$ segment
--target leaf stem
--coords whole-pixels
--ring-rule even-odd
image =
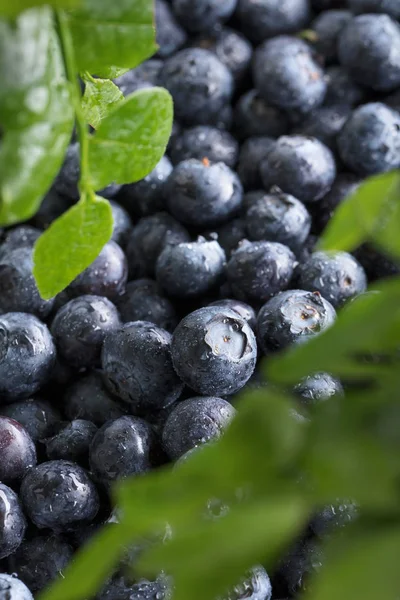
[[[77,132],[80,145],[80,180],[79,185],[82,198],[94,198],[94,191],[90,183],[89,170],[89,135],[87,125],[83,116],[81,105],[81,91],[78,79],[76,65],[74,48],[68,22],[68,18],[64,11],[57,9],[56,14],[59,27],[60,39],[62,47],[67,77],[71,85],[71,89],[72,99],[75,111]]]

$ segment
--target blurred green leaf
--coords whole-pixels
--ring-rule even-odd
[[[37,241],[34,250],[34,266],[33,273],[41,296],[46,299],[51,298],[64,289],[80,273],[95,260],[105,244],[111,237],[113,224],[111,208],[109,202],[97,196],[96,200],[83,197],[79,202],[50,225]]]
[[[87,75],[83,77],[85,88],[82,100],[82,109],[85,120],[95,129],[97,129],[101,121],[116,107],[122,102],[124,98],[122,93],[116,85],[108,79],[95,79]]]
[[[108,75],[110,66],[132,69],[156,52],[153,0],[83,0],[80,8],[68,14],[69,23],[74,43],[77,66],[80,71],[88,71],[104,77]]]
[[[72,133],[74,115],[71,100],[69,86],[66,80],[58,39],[55,32],[52,13],[48,6],[23,12],[14,24],[0,20],[0,121],[4,129],[4,134],[0,141],[0,225],[11,225],[31,217],[36,211],[49,188],[61,165]]]
[[[140,180],[153,170],[163,155],[172,129],[173,111],[172,99],[168,92],[162,88],[142,89],[129,96],[102,121],[97,130],[89,139],[89,159],[91,180],[94,189],[101,189],[113,182],[124,184]]]
[[[15,0],[11,2],[10,0],[0,0],[0,15],[3,15],[8,18],[16,17],[20,13],[28,9],[45,5],[54,7],[55,8],[59,8],[68,9],[75,8],[80,5],[81,1],[82,0]]]

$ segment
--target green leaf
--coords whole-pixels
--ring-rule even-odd
[[[68,17],[74,45],[77,64],[79,70],[95,73],[99,76],[107,76],[109,67],[127,68],[132,69],[156,52],[157,47],[155,39],[154,14],[153,0],[115,0],[111,2],[107,0],[82,0],[81,8],[70,13]]]
[[[173,111],[172,99],[169,93],[163,88],[142,89],[129,96],[101,122],[96,132],[89,139],[89,165],[92,185],[94,189],[101,189],[113,182],[124,184],[140,180],[153,170],[163,155],[172,129]]]
[[[24,12],[14,24],[0,20],[0,121],[4,129],[4,134],[0,142],[0,225],[10,225],[29,218],[35,213],[49,188],[61,165],[72,133],[73,115],[69,86],[66,80],[58,39],[55,32],[51,10],[46,7]]]
[[[400,257],[400,239],[398,235],[400,224],[400,172],[395,171],[367,179],[351,196],[340,204],[329,223],[318,245],[319,249],[326,250],[338,250],[351,251],[364,242],[370,240],[379,240],[382,246]]]
[[[33,273],[41,296],[46,299],[53,297],[67,286],[79,274],[95,260],[105,244],[111,237],[113,224],[111,208],[108,201],[98,197],[95,199],[83,198],[75,205],[50,225],[37,241],[34,250],[34,266]]]
[[[84,75],[85,89],[82,99],[82,107],[83,115],[87,122],[95,129],[97,129],[101,121],[117,106],[123,101],[124,97],[122,93],[114,83],[108,79],[95,79]]]
[[[115,79],[119,77],[131,69],[127,68],[123,68],[112,66],[109,67],[104,69],[102,69],[102,77],[105,79]],[[95,74],[98,76],[98,73]]]
[[[75,8],[80,5],[81,1],[82,0],[16,0],[12,2],[9,0],[0,0],[0,14],[10,18],[16,17],[21,12],[31,8],[39,7],[44,5],[51,6],[55,8],[70,9]]]

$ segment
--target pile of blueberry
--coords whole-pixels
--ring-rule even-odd
[[[137,184],[108,187],[100,193],[112,201],[114,232],[97,259],[54,300],[41,299],[32,274],[32,248],[41,231],[78,199],[79,144],[72,140],[63,167],[33,221],[2,232],[0,251],[0,600],[29,600],[61,575],[77,550],[101,525],[118,522],[118,507],[112,507],[109,494],[112,483],[176,461],[177,468],[200,445],[219,438],[235,415],[237,393],[247,386],[262,386],[257,364],[264,357],[319,334],[334,322],[338,308],[365,290],[369,281],[397,273],[396,265],[366,245],[354,256],[344,252],[328,255],[313,248],[337,205],[368,176],[400,168],[400,0],[156,0],[158,56],[115,80],[124,94],[155,85],[165,86],[173,96],[176,120],[166,154],[151,174]],[[321,561],[319,539],[355,517],[357,510],[351,503],[339,503],[316,515],[307,532],[269,578],[262,566],[256,566],[229,595],[229,600],[265,600],[296,597]],[[130,579],[124,561],[98,594],[96,600],[161,600],[171,598],[173,587],[167,573],[152,581]],[[313,404],[344,393],[341,383],[327,373],[313,373],[310,364],[310,375],[292,390],[306,412]],[[127,558],[136,557],[141,548],[127,549]]]

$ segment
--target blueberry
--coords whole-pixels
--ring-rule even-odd
[[[336,167],[334,158],[331,151],[317,139],[296,135],[280,137],[261,164],[261,174],[265,188],[269,189],[272,185],[277,185],[282,191],[294,195],[304,202],[314,202],[319,200],[330,190],[336,175]]]
[[[274,145],[274,141],[272,138],[264,136],[254,136],[247,139],[242,145],[240,151],[237,172],[241,182],[245,190],[256,190],[262,187],[260,167],[263,160]]]
[[[268,38],[276,36],[285,33],[295,32],[305,27],[309,20],[310,16],[310,11],[309,0],[259,0],[255,3],[254,0],[238,0],[238,9],[237,13],[243,30],[252,42],[257,43],[261,42]]]
[[[159,256],[156,267],[156,280],[169,296],[184,298],[199,296],[203,295],[215,288],[221,280],[223,275],[226,261],[225,253],[217,241],[207,241],[201,237],[196,242],[184,243],[173,246],[167,246]]]
[[[240,97],[235,107],[234,114],[234,122],[233,127],[235,134],[241,141],[253,136],[266,136],[276,138],[288,132],[289,124],[287,116],[278,108],[266,102],[260,95],[257,90],[252,89]]]
[[[142,218],[133,229],[127,245],[126,252],[129,268],[129,273],[130,279],[136,279],[142,277],[150,277],[154,276],[156,263],[159,256],[165,247],[169,245],[177,244],[190,241],[190,236],[186,229],[177,221],[171,216],[165,212],[161,212],[154,215]]]
[[[261,198],[247,211],[245,221],[248,234],[250,239],[255,241],[260,240],[279,242],[286,245],[294,251],[299,250],[305,242],[309,234],[311,225],[311,217],[304,205],[293,196],[283,193],[277,188],[272,188],[270,193],[265,195]]]
[[[29,469],[36,464],[37,460],[36,455],[36,451],[34,443],[24,427],[18,422],[6,416],[0,416],[0,448],[1,452],[0,477],[0,481],[5,482],[15,482],[21,480]]]
[[[136,183],[128,184],[123,186],[119,195],[118,199],[121,203],[131,215],[141,217],[151,215],[163,210],[165,206],[164,193],[164,186],[166,181],[173,169],[171,161],[164,155],[154,169],[143,179]]]
[[[316,575],[320,569],[323,563],[323,556],[320,546],[312,540],[303,540],[297,542],[284,559],[278,571],[280,575],[285,583],[287,591],[291,597],[309,588],[310,579]]]
[[[9,230],[5,234],[0,247],[0,255],[7,254],[12,251],[22,248],[28,248],[32,249],[35,243],[41,234],[40,229],[27,225],[21,225]]]
[[[238,247],[241,241],[246,238],[247,234],[244,219],[240,218],[235,218],[218,228],[214,232],[210,234],[210,237],[217,235],[218,242],[225,252],[228,259],[229,259],[231,255]]]
[[[119,314],[115,306],[106,298],[101,296],[83,295],[68,302],[57,312],[51,326],[51,331],[59,354],[70,366],[77,368],[93,367],[99,365],[102,345],[106,334],[116,329],[120,324]]]
[[[243,198],[243,212],[244,214],[261,198],[265,195],[265,190],[261,189],[256,189],[258,190],[253,190],[246,193]]]
[[[148,279],[141,279],[127,283],[125,294],[120,297],[117,304],[123,322],[144,321],[148,321],[170,332],[173,331],[178,323],[178,318],[173,304],[164,296],[160,287],[155,281]]]
[[[272,594],[272,588],[270,579],[265,569],[261,566],[256,566],[249,571],[246,578],[242,582],[238,584],[230,591],[228,595],[224,596],[222,600],[271,600]]]
[[[176,460],[188,451],[199,445],[220,438],[236,414],[236,411],[230,403],[218,397],[194,397],[179,403],[169,416],[165,424],[162,436],[163,447],[172,460]]]
[[[95,435],[90,446],[90,463],[91,469],[97,479],[105,484],[133,475],[141,474],[151,469],[152,463],[151,459],[155,443],[154,436],[151,426],[141,418],[129,416],[123,416],[116,420],[105,424]]]
[[[335,65],[330,67],[326,70],[327,91],[324,102],[324,105],[329,106],[335,106],[341,105],[353,107],[366,101],[367,94],[365,89],[356,83],[345,69],[340,66]]]
[[[295,257],[289,248],[279,243],[263,241],[257,242],[243,242],[233,254],[227,265],[227,278],[236,297],[252,304],[261,304],[265,302],[271,297],[288,287],[293,274],[293,270],[295,266]]]
[[[267,354],[285,348],[291,344],[304,342],[325,330],[334,323],[336,314],[332,305],[317,292],[309,292],[301,290],[290,290],[279,294],[267,302],[260,310],[257,320],[257,339],[264,353]]]
[[[33,441],[36,442],[45,438],[52,434],[57,425],[61,422],[61,416],[58,410],[54,407],[46,400],[36,398],[32,398],[0,407],[0,414],[16,421],[24,427]]]
[[[348,10],[327,10],[316,17],[312,22],[310,28],[316,33],[316,40],[314,45],[317,52],[324,57],[326,61],[333,62],[337,61],[337,43],[339,35],[343,29],[351,19],[353,14]]]
[[[389,15],[394,19],[400,19],[400,6],[397,0],[348,0],[349,7],[355,14],[368,13],[385,13]]]
[[[167,89],[173,97],[175,113],[177,118],[188,125],[203,124],[211,124],[222,108],[230,102],[233,92],[233,77],[229,70],[211,51],[195,48],[190,48],[181,51],[166,60],[160,76],[161,85]]]
[[[400,112],[400,89],[385,97],[385,104],[391,108],[392,108],[398,112]]]
[[[159,83],[160,73],[164,63],[162,60],[155,59],[151,59],[144,62],[134,69],[130,70],[116,78],[114,82],[123,94],[125,96],[126,96],[140,89],[157,86]]]
[[[156,39],[158,46],[157,54],[161,57],[167,57],[175,53],[186,43],[187,39],[186,33],[176,20],[169,3],[164,0],[156,0],[155,7],[156,31]]]
[[[336,152],[336,139],[351,113],[351,107],[340,104],[336,106],[325,106],[317,108],[305,117],[291,132],[310,137],[315,137],[328,147],[332,152]]]
[[[113,300],[124,292],[128,274],[127,261],[126,257],[120,246],[111,240],[104,246],[99,255],[92,264],[88,267],[68,286],[67,291],[71,298],[87,294],[103,296],[111,300]]]
[[[237,313],[240,317],[248,323],[250,327],[254,330],[256,322],[256,314],[253,308],[249,305],[245,303],[235,299],[226,298],[224,299],[218,300],[211,303],[210,306],[218,306],[225,309],[225,308]]]
[[[126,577],[120,576],[115,577],[103,587],[102,591],[96,596],[96,600],[171,600],[171,586],[168,579],[165,575],[161,575],[154,581],[150,581],[146,579],[141,579],[134,582],[129,581]]]
[[[118,403],[116,399],[111,396],[104,386],[101,373],[96,371],[86,374],[71,385],[67,390],[63,400],[65,413],[68,419],[72,420],[77,419],[84,419],[92,422],[99,427],[109,420],[113,420],[123,416],[126,412],[125,408]]]
[[[15,577],[4,573],[0,573],[0,600],[33,600],[33,597],[31,593],[24,583]]]
[[[226,21],[232,14],[236,8],[237,0],[224,0],[222,3],[221,0],[172,0],[173,9],[177,17],[187,30],[193,33],[206,31],[216,23]]]
[[[341,530],[356,519],[358,515],[358,511],[356,505],[350,502],[345,503],[345,502],[338,501],[337,503],[325,506],[313,519],[310,526],[311,531],[319,538],[326,539]]]
[[[20,505],[18,497],[15,492],[4,484],[0,482],[0,560],[9,556],[18,548],[23,540],[26,528],[26,521]]]
[[[39,528],[47,528],[60,532],[79,527],[86,522],[93,521],[99,509],[99,497],[95,486],[84,469],[72,462],[61,460],[56,460],[43,463],[31,469],[22,482],[20,495],[25,511],[34,524]]]
[[[323,401],[327,400],[333,396],[338,395],[342,396],[344,393],[343,387],[340,381],[328,373],[316,373],[316,374],[306,377],[299,383],[295,387],[293,391],[299,398],[303,405],[313,405]]]
[[[298,284],[303,290],[317,291],[336,308],[340,307],[348,300],[365,291],[367,286],[367,280],[364,270],[353,256],[345,252],[338,252],[331,254],[320,251],[312,254],[307,261],[299,265]]]
[[[132,222],[128,213],[121,205],[114,201],[110,201],[110,205],[112,210],[113,224],[113,231],[112,235],[111,240],[115,242],[120,246],[125,247],[128,236],[132,227]]]
[[[256,88],[265,101],[286,110],[306,113],[322,104],[326,91],[326,83],[323,70],[316,61],[312,51],[305,41],[287,36],[280,36],[264,43],[256,50],[253,65],[253,75]]]
[[[199,227],[210,227],[228,220],[240,209],[242,200],[242,187],[238,176],[228,167],[223,163],[209,164],[208,160],[203,162],[193,159],[181,162],[170,176],[166,185],[166,194],[169,209],[174,216],[184,224]]]
[[[92,422],[84,420],[78,419],[68,424],[56,434],[52,437],[45,440],[46,452],[49,460],[62,459],[80,463],[87,458],[90,444],[97,431],[97,427]]]
[[[369,244],[364,244],[354,252],[355,256],[365,270],[369,281],[373,281],[379,279],[399,275],[400,271],[399,265],[390,258],[377,250]]]
[[[183,389],[183,385],[173,369],[171,357],[171,334],[149,322],[140,321],[124,325],[118,330],[107,335],[102,349],[102,367],[106,385],[114,393],[128,404],[133,414],[144,414],[152,410],[159,410],[166,407],[178,399]]]
[[[199,309],[185,317],[174,331],[171,349],[173,364],[176,371],[185,384],[199,394],[223,396],[233,394],[243,387],[253,373],[257,357],[257,348],[254,334],[247,322],[235,312],[229,309],[217,306],[208,306]]]
[[[0,313],[15,312],[24,312],[31,313],[42,319],[47,317],[51,311],[54,303],[54,299],[46,300],[42,299],[37,288],[33,273],[32,247],[27,246],[13,249],[14,250],[7,249],[7,241],[2,253],[0,250]]]
[[[229,133],[210,126],[197,126],[183,131],[177,138],[170,149],[171,160],[175,165],[185,160],[192,159],[207,159],[212,162],[224,162],[228,167],[233,168],[237,162],[239,149],[238,143],[233,136]]]
[[[347,69],[356,82],[378,91],[389,92],[394,90],[400,86],[400,63],[397,57],[400,52],[400,25],[387,15],[379,15],[367,14],[356,17],[350,21],[339,36],[338,47],[338,54],[341,65]]]
[[[335,180],[330,191],[317,203],[312,205],[313,213],[313,226],[319,234],[324,229],[333,215],[335,210],[342,201],[349,196],[354,193],[361,183],[360,178],[350,173],[340,173]]]
[[[33,224],[40,229],[47,229],[52,222],[59,217],[71,207],[71,201],[66,197],[58,193],[52,187],[44,198],[38,210],[32,220]]]
[[[14,401],[29,397],[41,388],[48,381],[55,363],[56,352],[54,344],[48,328],[34,316],[26,313],[8,313],[0,316],[0,397],[7,401]]]
[[[339,135],[337,141],[340,156],[345,165],[351,170],[363,176],[381,173],[400,167],[400,114],[396,111],[381,103],[370,103],[355,109],[347,121]]]
[[[51,534],[44,536],[37,536],[30,540],[24,541],[18,549],[16,553],[11,556],[9,560],[10,570],[18,576],[29,588],[33,592],[37,592],[42,590],[60,577],[64,577],[63,572],[66,568],[71,560],[73,555],[73,550],[71,546],[60,537]]]

